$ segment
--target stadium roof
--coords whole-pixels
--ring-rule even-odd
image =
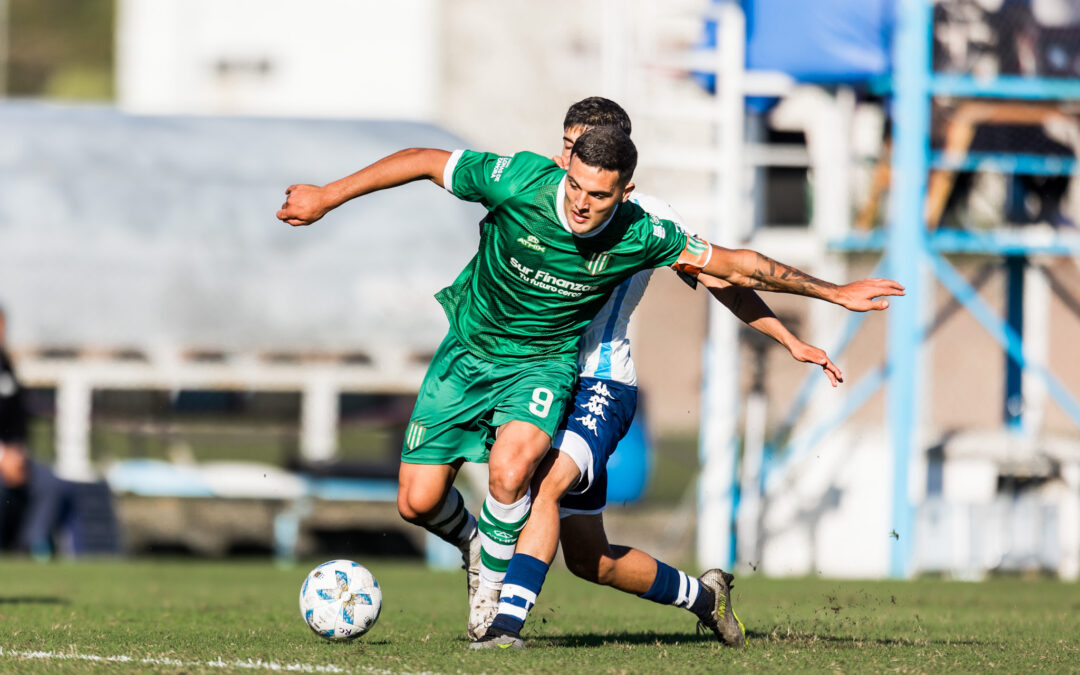
[[[9,341],[16,347],[140,348],[146,345],[231,350],[348,351],[380,343],[427,349],[436,346],[447,324],[432,294],[452,280],[474,252],[482,207],[464,203],[429,184],[410,185],[354,201],[309,228],[290,228],[274,218],[288,184],[304,182],[323,184],[406,146],[463,148],[462,140],[432,125],[390,121],[330,121],[235,118],[130,116],[109,108],[51,106],[32,103],[0,104],[0,304],[9,311]]]

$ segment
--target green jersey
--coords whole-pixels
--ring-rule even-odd
[[[621,203],[607,223],[585,235],[575,235],[566,220],[564,206],[566,173],[548,158],[524,151],[510,157],[469,151],[455,151],[445,167],[444,186],[460,199],[482,203],[490,212],[482,225],[478,252],[450,287],[436,294],[449,319],[451,331],[472,354],[495,363],[512,363],[535,358],[575,361],[580,334],[620,283],[640,270],[674,264],[687,244],[687,235],[673,222],[655,218],[633,203]]]

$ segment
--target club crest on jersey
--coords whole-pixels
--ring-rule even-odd
[[[530,235],[526,238],[522,237],[517,238],[517,242],[528,248],[538,252],[545,252],[546,248],[539,243],[539,239],[535,235]]]
[[[406,434],[406,445],[411,450],[419,446],[423,441],[426,432],[426,428],[413,422],[410,422]]]
[[[590,257],[586,265],[586,269],[590,274],[594,275],[598,274],[607,268],[610,261],[610,254],[606,253],[593,253]]]

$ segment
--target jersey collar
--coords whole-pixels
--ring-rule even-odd
[[[574,232],[569,225],[566,217],[564,205],[565,201],[565,194],[567,177],[565,175],[559,185],[557,191],[555,205],[555,210],[561,225],[566,231],[579,238],[591,238],[601,233],[608,225],[612,220],[617,212],[620,205],[617,204],[611,215],[602,225],[587,233],[581,234]]]

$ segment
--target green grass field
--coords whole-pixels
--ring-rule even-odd
[[[382,616],[369,634],[352,643],[327,643],[310,633],[298,615],[298,587],[311,564],[283,570],[263,561],[211,562],[198,561],[70,562],[43,564],[7,559],[0,561],[0,672],[380,672],[506,672],[703,672],[720,670],[970,672],[991,670],[1057,672],[1080,671],[1080,588],[1052,581],[1003,579],[977,584],[928,580],[911,582],[739,579],[733,600],[750,633],[750,647],[739,652],[695,634],[695,621],[686,611],[661,606],[578,581],[561,569],[554,570],[525,633],[530,648],[523,652],[473,652],[466,649],[463,573],[432,572],[413,562],[364,559],[385,590]]]

